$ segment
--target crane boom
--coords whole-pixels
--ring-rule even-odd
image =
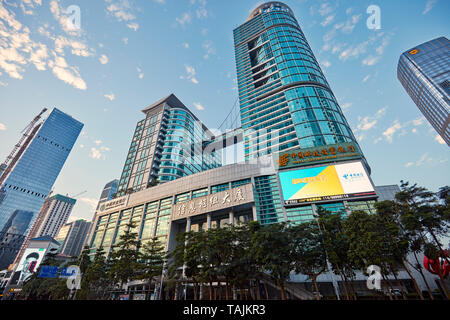
[[[6,176],[11,172],[11,168],[16,161],[13,161],[13,163],[9,163],[17,156],[17,152],[23,145],[23,143],[27,138],[41,117],[43,113],[47,112],[47,108],[43,108],[41,112],[28,124],[22,132],[23,134],[17,144],[13,148],[13,149],[4,162],[0,166],[0,187],[5,180],[6,180]]]

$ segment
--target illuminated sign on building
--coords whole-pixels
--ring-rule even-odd
[[[376,195],[374,188],[361,162],[355,162],[333,165],[323,166],[280,172],[279,177],[285,205],[330,200],[338,200],[348,198],[371,196]]]
[[[173,205],[172,210],[172,221],[185,218],[191,216],[202,214],[218,210],[224,209],[243,204],[252,202],[254,201],[253,194],[252,184],[247,184],[232,189],[200,197],[181,203]]]
[[[414,55],[418,53],[418,50],[416,49],[412,49],[414,50],[409,51],[410,55]]]
[[[296,149],[274,155],[275,159],[274,163],[275,163],[278,169],[282,169],[301,166],[334,161],[339,160],[360,159],[361,155],[356,144],[354,143],[342,143],[340,144],[323,146],[323,147]]]

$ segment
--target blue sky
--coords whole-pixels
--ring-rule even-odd
[[[173,92],[210,128],[218,127],[231,109],[237,96],[232,30],[245,21],[250,13],[262,1],[224,0],[97,0],[93,1],[71,0],[0,0],[0,161],[4,160],[20,136],[20,132],[43,107],[56,107],[83,122],[85,126],[55,185],[55,192],[72,195],[87,190],[78,200],[71,217],[91,219],[98,198],[105,183],[119,177],[136,122],[143,118],[142,108]],[[285,0],[294,12],[372,168],[372,178],[376,185],[398,183],[402,179],[418,183],[434,191],[450,182],[449,149],[439,138],[401,86],[395,75],[400,54],[416,45],[440,36],[449,36],[448,14],[450,10],[450,2],[443,0],[403,0],[355,1]],[[377,4],[381,10],[381,30],[369,30],[366,25],[368,5]],[[80,9],[80,30],[67,29],[65,9],[76,4]]]

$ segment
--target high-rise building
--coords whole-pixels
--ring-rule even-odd
[[[15,163],[13,168],[8,168],[9,173],[0,187],[2,191],[2,200],[0,206],[0,229],[3,229],[16,210],[32,212],[33,217],[25,232],[21,235],[25,235],[31,226],[31,224],[37,216],[44,201],[48,195],[72,148],[81,131],[83,124],[70,116],[55,108],[54,108],[44,121],[37,124],[32,130],[27,138],[26,142],[20,147],[20,155]],[[11,262],[0,260],[1,267],[7,265]]]
[[[30,224],[33,217],[33,212],[20,210],[15,210],[5,225],[0,233],[0,269],[7,267],[10,262],[14,259],[21,246],[23,242],[25,237],[24,233],[28,228]]]
[[[61,228],[58,234],[55,239],[57,241],[61,244],[59,251],[61,253],[70,256],[75,257],[79,256],[87,239],[88,234],[90,230],[91,222],[88,222],[85,220],[80,219],[66,224]]]
[[[118,189],[118,185],[119,181],[116,179],[114,179],[106,184],[103,189],[97,206],[97,210],[100,205],[100,204],[105,202],[111,200],[116,193]]]
[[[450,41],[445,37],[440,37],[419,45],[403,53],[400,57],[397,70],[397,75],[399,80],[411,98],[425,117],[446,143],[450,146]]]
[[[72,198],[58,194],[47,198],[43,206],[30,231],[29,236],[33,238],[48,235],[54,238],[58,233],[61,227],[65,224],[69,217],[77,200]]]
[[[39,237],[48,236],[54,238],[58,233],[61,228],[66,222],[76,202],[76,200],[72,198],[58,194],[49,197],[45,200],[43,205],[30,230],[26,236],[24,241],[14,261],[16,264],[20,261],[30,239]]]
[[[395,195],[402,190],[400,188],[398,185],[384,185],[382,186],[375,186],[375,190],[378,196],[378,201],[383,201],[387,200],[394,201],[395,199]]]
[[[317,147],[342,143],[358,144],[337,101],[291,9],[281,2],[269,2],[259,6],[252,11],[246,22],[234,29],[234,40],[241,118],[243,133],[245,159],[257,158],[264,155],[296,148],[304,148]]]
[[[175,95],[171,94],[142,110],[146,118],[138,122],[134,133],[120,179],[118,190],[118,196],[144,189],[153,183],[170,181],[188,175],[220,166],[220,152],[213,151],[204,153],[204,143],[211,141],[213,135],[206,127]]]

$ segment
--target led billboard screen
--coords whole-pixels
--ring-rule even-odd
[[[308,168],[281,172],[279,174],[283,197],[286,205],[328,200],[338,200],[347,198],[362,197],[372,195],[376,195],[374,188],[361,162],[360,161],[348,163]]]

